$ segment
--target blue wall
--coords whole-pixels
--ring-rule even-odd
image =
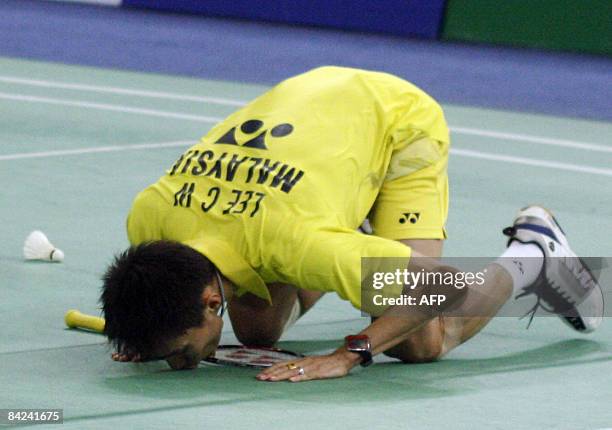
[[[308,27],[290,27],[250,21],[225,20],[198,15],[161,13],[139,8],[111,8],[65,2],[24,0],[0,0],[0,56],[14,57],[74,64],[271,85],[312,68],[330,64],[389,72],[414,82],[441,102],[611,121],[612,79],[612,58],[475,45],[465,45],[376,34],[369,34]]]
[[[142,7],[168,11],[199,13],[207,15],[321,26],[345,29],[376,32],[405,36],[415,36],[434,39],[440,35],[445,0],[237,0],[123,0],[123,6],[132,7]]]

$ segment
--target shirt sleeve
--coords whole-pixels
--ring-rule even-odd
[[[277,265],[281,276],[300,288],[328,292],[336,292],[342,299],[350,301],[352,305],[367,312],[362,306],[363,295],[372,293],[371,289],[363,285],[368,283],[368,274],[374,271],[393,271],[407,268],[412,249],[401,243],[393,240],[364,234],[349,229],[335,228],[333,229],[320,229],[304,233],[304,237],[291,253],[284,253],[286,261],[279,261]],[[387,288],[386,293],[396,295],[401,291],[401,285],[398,289]],[[362,262],[367,271],[362,274]]]

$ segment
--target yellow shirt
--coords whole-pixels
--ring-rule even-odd
[[[338,67],[321,67],[282,82],[217,125],[197,144],[185,152],[160,180],[137,195],[128,220],[128,237],[132,244],[159,239],[178,240],[193,247],[208,257],[243,293],[247,291],[270,300],[265,283],[284,282],[302,288],[336,293],[359,308],[361,304],[360,257],[403,257],[407,263],[411,250],[397,241],[361,234],[355,231],[367,215],[376,198],[387,171],[393,150],[425,135],[442,142],[448,141],[448,130],[434,119],[441,109],[434,100],[412,84],[388,74]]]

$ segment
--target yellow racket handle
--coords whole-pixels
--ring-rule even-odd
[[[103,333],[105,324],[105,320],[103,318],[85,314],[73,309],[66,312],[64,319],[66,324],[70,328],[75,328],[86,329],[91,330],[98,333]]]

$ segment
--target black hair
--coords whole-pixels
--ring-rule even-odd
[[[143,243],[129,248],[115,257],[103,276],[103,286],[100,300],[105,319],[104,333],[119,352],[137,354],[144,358],[152,354],[160,344],[182,334],[188,329],[202,325],[204,306],[200,298],[204,288],[214,279],[215,267],[206,257],[194,249],[177,242],[161,240]]]

